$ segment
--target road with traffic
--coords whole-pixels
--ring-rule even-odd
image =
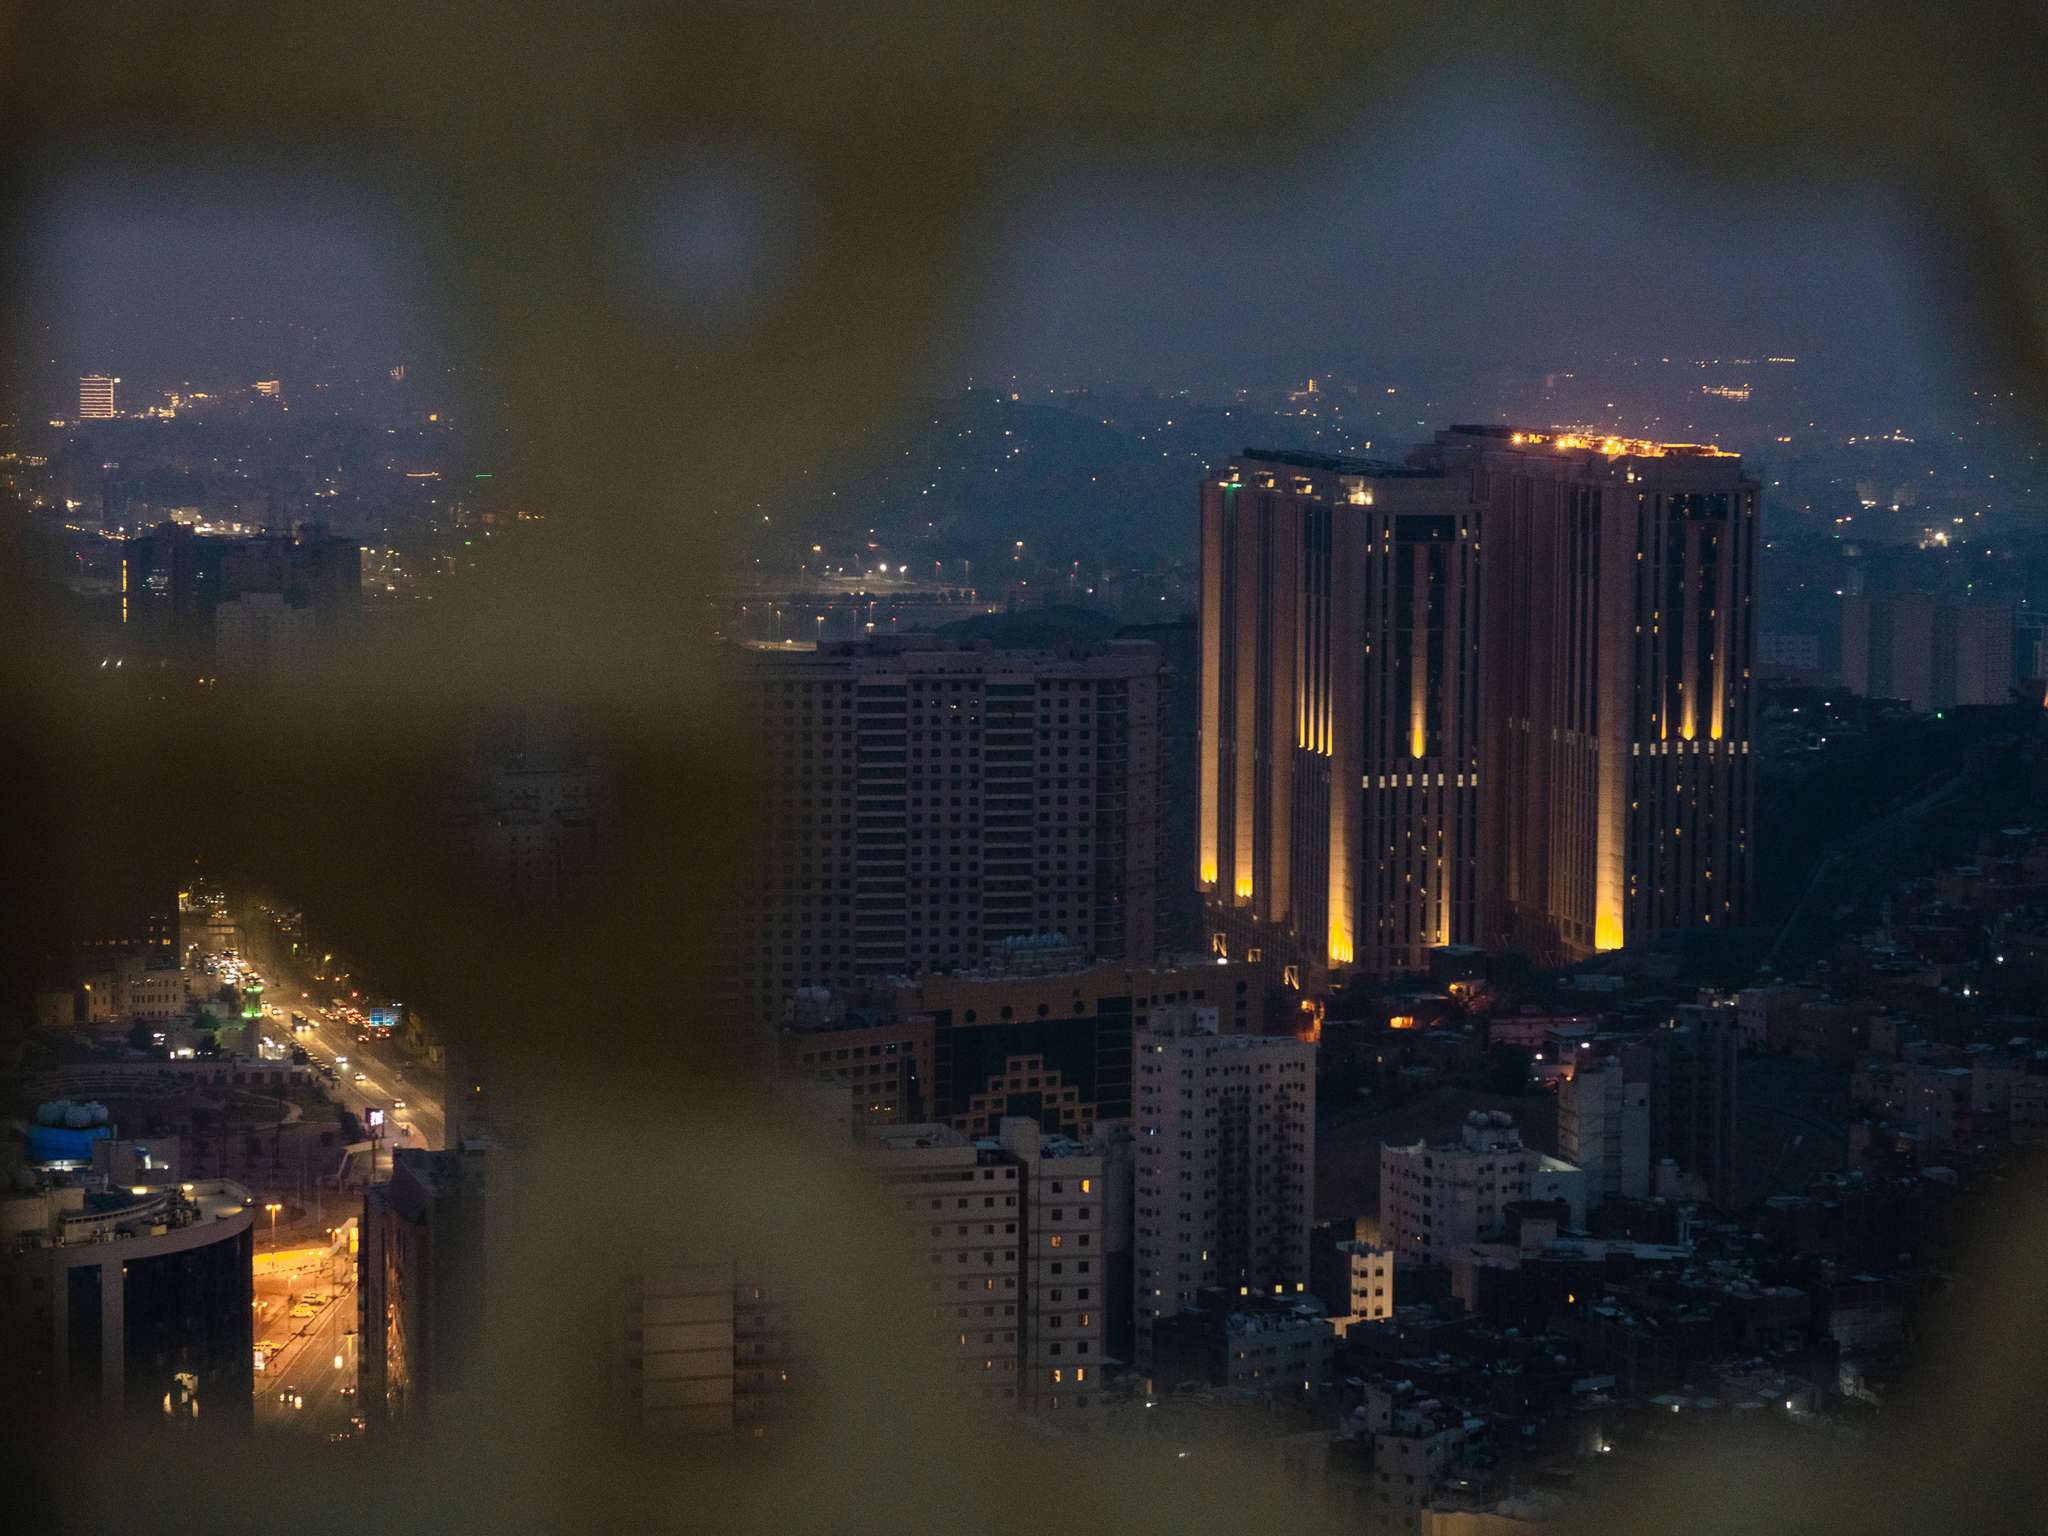
[[[285,1269],[257,1273],[255,1279],[254,1334],[262,1364],[256,1376],[255,1412],[257,1425],[331,1436],[353,1431],[359,1411],[355,1393],[358,1339],[355,1271],[344,1228],[331,1244],[325,1231],[319,1235],[325,1252]]]
[[[335,1438],[355,1435],[368,1415],[356,1398],[358,1314],[354,1260],[316,1210],[299,1214],[284,1228],[259,1234],[262,1253],[325,1250],[296,1268],[255,1275],[254,1341],[274,1345],[256,1378],[255,1413],[259,1425]],[[373,1109],[385,1112],[384,1135],[373,1142],[376,1167],[358,1170],[374,1179],[388,1175],[392,1148],[407,1146],[435,1149],[445,1146],[444,1074],[409,1054],[397,1038],[360,1029],[336,1007],[336,985],[315,978],[307,956],[293,956],[290,944],[262,910],[251,907],[239,925],[243,959],[264,981],[265,1021],[265,1033],[304,1049],[312,1060],[334,1068],[324,1090],[366,1124]],[[300,1034],[291,1029],[294,1013],[310,1026]],[[330,1208],[341,1209],[353,1198],[343,1192]]]
[[[292,956],[288,945],[267,918],[253,912],[240,929],[245,953],[266,980],[265,1002],[277,1004],[284,1016],[267,1020],[267,1025],[306,1050],[315,1061],[332,1064],[336,1071],[328,1093],[363,1120],[373,1108],[385,1111],[387,1134],[378,1146],[379,1169],[388,1168],[389,1151],[397,1146],[444,1147],[443,1073],[410,1056],[396,1038],[373,1032],[368,1040],[333,1008],[333,986],[314,977],[305,959]],[[300,1014],[313,1026],[308,1034],[290,1034],[290,1014]]]

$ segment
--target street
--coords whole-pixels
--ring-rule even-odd
[[[328,1089],[329,1095],[361,1117],[370,1107],[386,1110],[388,1134],[378,1147],[379,1169],[387,1169],[390,1150],[398,1146],[442,1147],[446,1143],[442,1072],[409,1057],[395,1038],[356,1039],[356,1032],[327,1006],[333,986],[315,979],[303,960],[294,960],[268,920],[259,915],[244,921],[241,930],[244,951],[258,973],[267,979],[266,1001],[275,1001],[285,1015],[268,1023],[316,1059],[336,1063],[338,1082]],[[289,1014],[300,1013],[314,1026],[309,1034],[291,1036]],[[358,1070],[364,1074],[363,1082],[354,1081]]]
[[[361,1198],[345,1189],[322,1201],[272,1229],[258,1228],[252,1340],[276,1346],[256,1375],[254,1407],[257,1425],[331,1437],[356,1432],[355,1420],[368,1417],[355,1396],[358,1315],[352,1233]],[[305,956],[295,959],[267,915],[251,910],[239,927],[243,958],[265,981],[265,1003],[275,1003],[282,1016],[265,1016],[265,1031],[336,1067],[336,1081],[323,1090],[366,1122],[370,1109],[385,1111],[384,1135],[374,1142],[376,1167],[360,1171],[375,1178],[388,1177],[394,1147],[437,1148],[445,1146],[444,1073],[410,1056],[394,1035],[360,1040],[354,1026],[329,1006],[336,986],[314,978]],[[303,1035],[290,1033],[294,1012],[313,1026]],[[294,1307],[312,1306],[312,1316],[293,1317]],[[282,1202],[289,1191],[262,1197]]]
[[[256,1376],[254,1413],[259,1426],[331,1435],[352,1429],[351,1420],[358,1412],[353,1389],[356,1381],[357,1315],[354,1260],[350,1251],[351,1227],[345,1222],[334,1238],[321,1231],[314,1242],[257,1257],[253,1337],[266,1358]],[[312,1306],[311,1317],[293,1317],[294,1307]],[[294,1400],[281,1398],[288,1387]]]

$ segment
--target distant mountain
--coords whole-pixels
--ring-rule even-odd
[[[987,581],[1023,540],[1026,561],[1037,568],[1133,566],[1193,555],[1196,486],[1205,468],[1252,445],[1350,451],[1362,446],[1332,420],[1197,405],[1183,398],[1109,398],[1081,392],[1013,399],[1006,393],[978,388],[914,409],[875,429],[865,452],[828,472],[832,481],[783,509],[786,525],[808,542],[824,544],[827,559],[866,550],[868,539],[918,570],[935,560],[976,562],[975,577]]]

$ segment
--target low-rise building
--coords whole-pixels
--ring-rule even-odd
[[[1311,1251],[1311,1289],[1321,1301],[1337,1338],[1343,1339],[1354,1326],[1384,1321],[1392,1317],[1395,1302],[1394,1249],[1354,1237],[1340,1240],[1319,1239]]]
[[[1297,1295],[1255,1295],[1242,1286],[1235,1294],[1214,1287],[1201,1293],[1197,1307],[1156,1320],[1153,1330],[1153,1361],[1149,1378],[1155,1392],[1202,1386],[1298,1396],[1320,1389],[1328,1374],[1336,1333],[1320,1302]]]
[[[0,1201],[0,1312],[14,1333],[7,1350],[39,1407],[100,1424],[198,1419],[234,1426],[251,1423],[254,1386],[252,1318],[253,1201],[247,1189],[228,1180],[107,1186],[97,1180],[69,1179]]]
[[[1504,1111],[1474,1111],[1463,1125],[1458,1142],[1432,1146],[1426,1142],[1381,1148],[1381,1218],[1383,1234],[1401,1262],[1445,1263],[1464,1246],[1500,1237],[1509,1204],[1527,1200],[1562,1200],[1568,1208],[1572,1227],[1583,1226],[1586,1207],[1586,1177],[1582,1169],[1523,1145],[1518,1128]]]

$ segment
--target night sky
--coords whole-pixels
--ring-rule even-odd
[[[1843,398],[1913,419],[1928,398],[1955,395],[1913,243],[1927,237],[1879,188],[1839,189],[1829,199],[1698,187],[1593,135],[1583,122],[1516,89],[1468,78],[1455,93],[1361,129],[1339,147],[1256,177],[1206,178],[1045,165],[1011,186],[988,243],[987,283],[953,375],[1016,374],[1035,383],[1192,387],[1205,394],[1331,370],[1366,378],[1452,373],[1488,363],[1544,368],[1584,366],[1607,354],[1796,355],[1823,371]],[[29,377],[61,394],[79,372],[107,369],[142,387],[371,371],[434,354],[433,302],[408,275],[402,231],[331,187],[259,185],[195,175],[179,183],[73,179],[39,225],[28,253],[32,314],[45,325]],[[710,233],[694,242],[727,268],[750,261],[747,231],[781,229],[732,208],[734,177],[682,203]],[[621,219],[622,241],[643,237],[646,220]]]

